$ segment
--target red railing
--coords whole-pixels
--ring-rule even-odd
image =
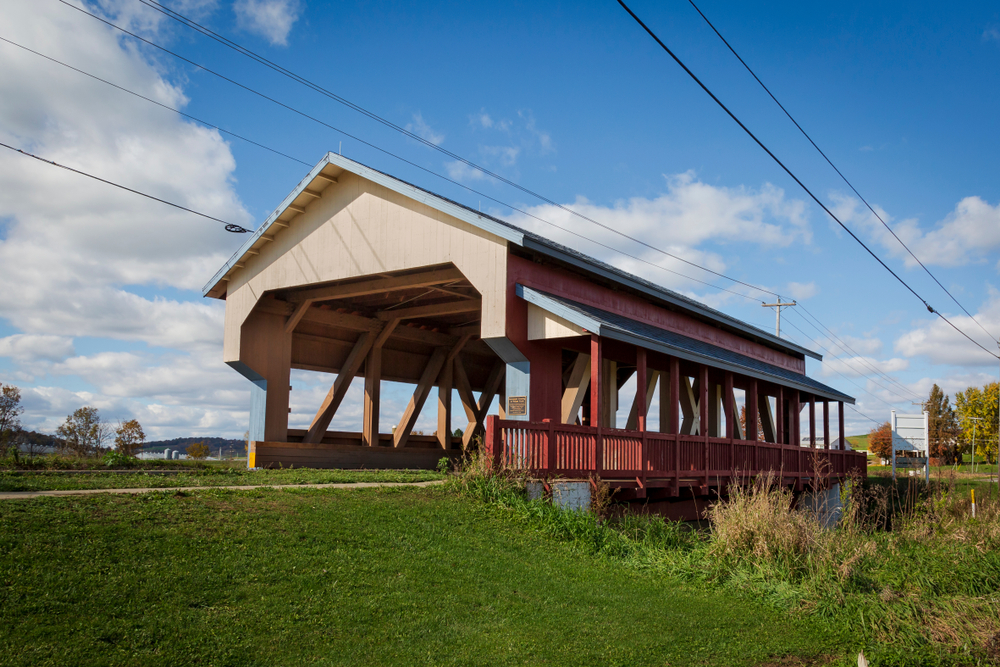
[[[489,416],[486,425],[485,447],[493,466],[523,470],[539,476],[590,477],[633,480],[643,488],[648,480],[701,480],[704,486],[717,479],[720,483],[734,476],[754,476],[768,472],[778,473],[787,478],[815,477],[843,478],[852,473],[866,475],[866,455],[860,452],[804,447],[756,441],[599,428],[543,422],[501,420],[496,416]]]

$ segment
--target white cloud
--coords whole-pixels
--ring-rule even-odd
[[[895,350],[907,358],[924,357],[932,363],[971,367],[988,365],[996,366],[996,359],[975,345],[939,317],[916,322],[913,329],[899,337],[894,344]],[[976,319],[986,330],[994,333],[1000,331],[1000,293],[992,289],[989,300],[976,312]],[[997,353],[997,344],[989,339],[976,322],[967,316],[946,314],[949,320],[958,328],[992,352]]]
[[[827,355],[822,362],[820,374],[825,377],[838,376],[842,375],[851,378],[873,376],[872,368],[877,368],[881,373],[890,374],[909,369],[909,360],[900,358],[896,358],[881,360],[873,357],[863,356],[858,356],[835,358]],[[887,384],[886,380],[880,378],[879,382]]]
[[[653,246],[719,272],[726,270],[726,263],[718,253],[699,249],[700,245],[709,242],[721,244],[748,242],[767,247],[783,247],[795,242],[808,243],[811,239],[806,206],[801,200],[786,199],[782,189],[766,184],[759,189],[716,187],[697,180],[692,172],[665,177],[666,192],[654,198],[637,197],[607,206],[596,205],[581,197],[567,207],[606,226],[602,228],[588,223],[555,206],[543,205],[526,209],[528,213],[564,229],[574,229],[602,244],[621,248],[641,259],[628,259],[599,246],[586,243],[570,232],[562,231],[521,214],[511,215],[510,222],[577,249],[668,287],[692,288],[691,282],[652,267],[647,262],[710,281],[710,276],[648,248],[624,241],[617,231],[640,239]]]
[[[51,335],[31,335],[17,334],[0,339],[0,357],[8,357],[18,360],[32,361],[39,360],[59,361],[75,354],[72,339],[63,336]]]
[[[488,180],[494,180],[481,171],[470,166],[466,163],[456,160],[444,164],[449,177],[454,180],[461,182]]]
[[[806,300],[816,295],[820,291],[814,281],[812,281],[808,283],[789,282],[787,286],[787,291],[795,300]]]
[[[555,146],[550,134],[546,131],[538,129],[535,117],[531,111],[519,111],[518,116],[524,121],[527,132],[537,141],[539,154],[544,155],[555,151]]]
[[[6,151],[0,157],[0,219],[4,220],[0,254],[5,289],[0,290],[0,317],[20,333],[0,340],[0,354],[14,361],[2,380],[17,379],[26,398],[26,423],[51,431],[72,410],[87,403],[116,412],[109,417],[134,415],[153,420],[148,430],[175,428],[174,434],[214,423],[229,432],[245,431],[246,382],[221,363],[222,304],[201,299],[200,288],[225,260],[240,240],[217,224]],[[2,141],[99,176],[244,226],[253,226],[234,189],[235,162],[226,142],[216,133],[8,45],[0,44],[0,116]],[[170,106],[183,107],[188,100],[164,64],[149,61],[111,28],[63,6],[44,11],[32,3],[2,3],[0,22],[26,46],[90,71]],[[128,23],[152,32],[161,29],[130,3],[103,3],[110,16],[129,14]],[[131,351],[75,356],[73,338],[91,336],[114,350],[121,340]],[[210,10],[212,3],[187,3],[186,11]],[[169,298],[157,295],[163,287],[171,288]]]
[[[286,46],[288,36],[301,11],[301,4],[296,0],[237,0],[234,4],[234,11],[236,15],[238,28],[263,37],[273,45]]]
[[[952,211],[930,231],[924,231],[916,219],[907,219],[896,223],[892,216],[878,206],[874,207],[882,219],[924,264],[951,267],[985,261],[988,254],[1000,248],[1000,204],[993,206],[978,196],[970,196],[960,200]],[[903,260],[908,269],[919,265],[872,213],[858,199],[834,194],[833,198],[836,205],[834,210],[843,221],[859,224],[891,254]]]
[[[405,128],[408,131],[435,145],[440,145],[446,137],[442,134],[434,131],[430,126],[422,117],[421,113],[414,113],[412,122],[407,124]]]
[[[984,41],[995,41],[1000,42],[1000,30],[996,27],[990,27],[984,30],[983,37]]]
[[[487,156],[496,160],[505,167],[514,166],[521,151],[520,147],[504,146],[480,146],[480,152]]]

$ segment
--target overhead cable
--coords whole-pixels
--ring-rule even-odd
[[[941,313],[934,309],[930,304],[893,270],[823,203],[740,119],[687,67],[680,59],[628,6],[623,0],[617,1],[625,10],[657,43],[716,103],[760,148],[766,152],[779,167],[801,187],[804,192],[818,205],[872,257],[902,285],[920,301],[930,313],[936,314],[956,331],[992,357],[1000,359],[998,355],[985,347],[956,326]]]
[[[909,254],[934,281],[992,340],[996,341],[996,337],[991,334],[957,299],[913,252],[860,193],[855,187],[802,127],[762,81],[700,9],[693,0],[688,0],[692,6],[750,74],[791,121],[801,133],[871,212]]]
[[[639,245],[670,258],[729,281],[774,296],[779,296],[774,292],[724,274],[669,252],[590,217],[496,173],[426,139],[360,106],[236,43],[216,33],[187,17],[156,2],[148,0],[139,0],[145,5],[200,33],[277,72],[404,135],[409,138],[462,163],[482,173],[541,201]],[[65,5],[90,16],[141,41],[258,95],[265,96],[251,89],[167,49],[85,9],[72,4],[66,0],[57,0]],[[331,128],[357,141],[381,151],[367,142],[336,128]],[[303,116],[307,115],[271,98],[266,98]]]
[[[249,233],[250,230],[238,225],[154,196],[128,187],[97,176],[47,159],[4,143],[0,142],[1,147],[50,165],[93,179],[112,186],[170,206],[225,225],[225,230],[234,233]]]

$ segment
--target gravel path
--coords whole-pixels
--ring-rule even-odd
[[[42,497],[54,497],[87,495],[107,493],[112,494],[138,494],[158,492],[175,492],[179,491],[188,492],[214,489],[249,490],[267,488],[273,489],[306,488],[324,489],[331,488],[340,489],[363,488],[390,487],[402,486],[407,487],[422,487],[443,484],[446,480],[435,480],[422,482],[368,482],[346,483],[302,484],[277,484],[222,486],[197,486],[153,488],[88,489],[72,490],[57,490],[14,492],[0,492],[0,500],[23,499]]]

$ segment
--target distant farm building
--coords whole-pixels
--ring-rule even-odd
[[[443,456],[456,457],[478,437],[496,464],[526,468],[539,477],[602,478],[634,495],[675,497],[685,488],[703,494],[737,476],[770,471],[797,487],[821,474],[832,482],[865,467],[864,455],[831,446],[830,420],[844,433],[844,403],[854,399],[806,376],[805,358],[821,356],[683,296],[543,238],[335,154],[327,154],[205,287],[204,295],[226,301],[224,361],[251,381],[250,466],[431,467]],[[308,429],[288,429],[289,381],[291,368],[337,374]],[[412,383],[413,395],[392,433],[379,433],[381,381]],[[364,417],[355,432],[328,431],[353,378],[364,377]],[[615,428],[620,387],[635,375],[637,389],[625,430]],[[415,422],[428,399],[437,402],[436,436],[413,435]],[[740,404],[759,419],[761,433],[744,433],[739,420]],[[647,413],[658,390],[658,431],[647,429]],[[485,414],[499,396],[499,415]],[[800,434],[808,434],[810,447],[799,447]],[[461,439],[451,435],[457,425],[465,431]],[[453,389],[461,401],[452,406]]]

